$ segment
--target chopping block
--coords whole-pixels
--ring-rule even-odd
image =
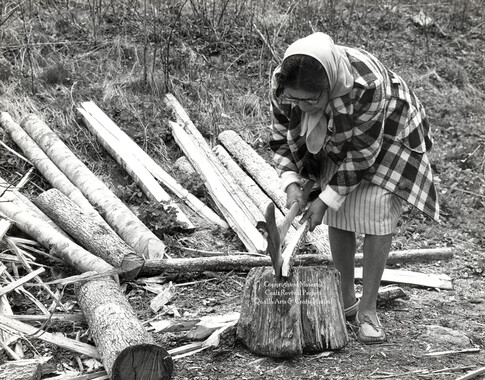
[[[311,267],[294,267],[289,277],[276,279],[273,267],[261,267],[251,269],[245,283],[240,316],[237,329],[237,337],[250,351],[259,355],[280,358],[300,356],[305,353],[314,353],[343,348],[348,342],[348,337],[342,299],[340,280],[340,274],[335,268],[323,266],[313,266]]]

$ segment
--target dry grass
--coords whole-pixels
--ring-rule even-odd
[[[366,48],[407,80],[423,100],[434,125],[440,125],[444,113],[479,114],[485,90],[483,56],[478,52],[471,52],[460,60],[455,57],[465,50],[470,39],[479,38],[483,25],[482,0],[401,3],[397,1],[369,2],[323,0],[297,0],[289,2],[276,0],[186,0],[168,2],[149,0],[92,2],[51,0],[46,5],[38,0],[22,3],[0,2],[0,110],[9,112],[16,121],[33,111],[50,125],[93,171],[115,185],[118,180],[126,182],[126,177],[77,119],[76,108],[82,101],[93,100],[168,171],[176,174],[172,164],[181,154],[171,138],[166,122],[170,117],[162,101],[163,94],[169,90],[179,99],[204,136],[214,145],[219,131],[235,128],[243,138],[268,158],[266,143],[270,120],[268,93],[270,74],[278,63],[287,45],[296,38],[318,30],[331,34],[338,43]],[[421,28],[411,21],[421,11],[434,17],[431,24]],[[12,157],[0,160],[4,175],[8,175],[15,163]],[[396,30],[403,31],[403,38],[397,43],[393,37]],[[2,141],[9,142],[8,136],[1,134]],[[479,119],[469,120],[474,128]]]

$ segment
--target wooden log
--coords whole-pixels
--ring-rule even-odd
[[[103,220],[99,214],[84,196],[81,192],[59,169],[49,158],[28,134],[22,128],[19,124],[15,123],[8,113],[2,112],[0,115],[0,124],[9,134],[12,139],[48,182],[67,196],[86,212],[90,214],[94,219]]]
[[[114,232],[111,228],[92,219],[90,215],[80,208],[57,189],[51,189],[39,195],[33,202],[58,225],[71,236],[83,247],[90,252],[115,267],[120,268],[123,272],[123,276],[128,279],[136,277],[144,264],[144,259],[140,256]]]
[[[274,357],[291,357],[328,350],[334,350],[344,347],[348,341],[340,284],[340,273],[335,269],[323,267],[301,267],[295,268],[290,277],[281,282],[276,280],[271,267],[253,268],[247,276],[237,330],[237,336],[251,351],[259,355]]]
[[[250,221],[255,225],[259,221],[262,216],[251,200],[240,188],[235,182],[232,176],[221,163],[220,161],[212,151],[209,145],[189,117],[177,99],[171,94],[166,94],[164,98],[165,103],[173,110],[178,124],[183,127],[183,129],[194,141],[197,148],[207,162],[211,164],[218,175],[218,180],[227,191],[231,193],[234,201]],[[198,167],[191,161],[192,164],[198,172]],[[202,176],[204,178],[203,174],[199,172]]]
[[[155,276],[165,272],[181,272],[226,271],[236,270],[237,271],[249,271],[252,267],[271,266],[271,259],[267,256],[239,255],[226,255],[224,256],[201,257],[195,258],[176,258],[160,260],[147,260],[143,268],[140,273],[140,276]],[[391,251],[388,259],[387,264],[393,264],[409,262],[424,262],[436,260],[447,260],[453,258],[453,252],[451,248],[438,248],[440,249],[397,251]],[[301,254],[294,257],[293,266],[319,266],[329,264],[333,262],[330,256],[314,254]],[[356,265],[362,265],[363,259],[363,254],[358,254],[355,260]]]
[[[238,178],[241,174],[239,170],[240,168],[234,163],[236,166],[231,165],[227,162],[222,162],[224,148],[219,145],[213,149],[215,156],[221,164],[219,171],[224,170],[220,174],[228,181],[232,194],[236,197],[244,204],[245,208],[248,212],[249,219],[252,220],[254,225],[256,225],[258,221],[263,221],[264,217],[263,212],[253,200],[241,185],[241,183],[244,179],[244,177]]]
[[[93,102],[83,102],[82,107],[94,117],[99,123],[122,143],[129,148],[132,153],[146,168],[153,176],[183,201],[195,212],[203,217],[208,221],[224,228],[229,228],[228,224],[223,220],[212,210],[192,194],[190,193],[170,175],[158,164],[137,144],[124,132]]]
[[[126,380],[170,379],[173,371],[173,363],[170,354],[163,348],[156,343],[154,339],[145,329],[127,300],[123,295],[115,282],[110,278],[102,278],[83,283],[76,288],[76,294],[80,307],[86,318],[94,341],[99,352],[104,366],[109,376],[113,379]]]
[[[189,230],[194,228],[194,226],[188,217],[172,199],[168,193],[162,188],[152,175],[137,157],[132,154],[133,148],[129,146],[123,141],[120,140],[103,126],[96,118],[83,108],[76,109],[81,114],[85,124],[88,128],[97,138],[100,143],[118,163],[133,179],[147,197],[149,199],[164,204],[168,205],[174,209],[176,213],[176,219],[181,227]]]
[[[218,137],[221,143],[234,158],[249,174],[259,185],[274,202],[281,212],[286,215],[289,211],[286,207],[286,196],[284,192],[280,187],[280,179],[275,169],[234,131],[227,130],[220,133]],[[307,242],[313,245],[316,249],[318,253],[330,255],[330,248],[328,240],[327,226],[319,225],[313,231],[307,234]],[[298,221],[295,221],[293,225],[298,229]]]
[[[0,178],[0,188],[9,189],[2,195],[5,200],[14,204],[19,210],[23,210],[28,212],[32,214],[41,219],[44,223],[48,224],[60,234],[67,236],[63,230],[59,227],[46,215],[29,199],[18,191],[15,187],[12,186],[1,177]]]
[[[28,359],[20,360],[7,362],[1,365],[0,366],[0,380],[40,380],[42,375],[42,366],[40,361],[36,360]]]
[[[0,211],[15,223],[18,228],[36,240],[54,255],[79,272],[94,271],[101,273],[112,270],[113,267],[100,258],[95,256],[70,240],[64,233],[60,233],[58,229],[45,221],[24,206],[15,202],[15,198],[11,190],[6,190],[0,198]]]
[[[238,165],[223,146],[217,145],[212,149],[222,164],[233,176],[236,182],[250,198],[262,213],[264,213],[268,205],[272,201],[253,179]],[[283,216],[277,208],[276,213],[276,220],[282,220]]]
[[[196,171],[192,165],[185,156],[181,156],[175,161],[175,165],[174,166],[179,172],[184,174],[188,176],[193,175],[197,175]]]
[[[166,248],[164,243],[140,221],[130,209],[97,177],[86,167],[45,123],[35,115],[29,115],[22,121],[21,125],[32,138],[55,164],[71,181],[77,187],[96,209],[101,210],[103,217],[119,236],[139,254],[146,258],[162,258]]]
[[[224,185],[218,172],[207,158],[204,153],[190,136],[181,126],[173,122],[169,122],[174,138],[185,154],[191,163],[202,177],[212,197],[231,227],[236,233],[249,252],[265,252],[267,243],[266,240],[256,228],[254,223],[248,219],[245,212],[241,209],[233,196]]]
[[[3,239],[10,228],[13,224],[12,222],[5,218],[5,219],[0,216],[0,241]],[[35,168],[31,167],[15,187],[15,190],[19,190],[26,184],[27,184],[31,177]],[[0,114],[0,122],[1,124],[1,119],[2,117]],[[1,188],[2,184],[0,184]]]

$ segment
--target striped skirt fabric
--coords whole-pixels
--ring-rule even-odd
[[[401,206],[401,199],[387,190],[363,180],[354,191],[349,194],[340,208],[336,211],[329,208],[324,216],[323,223],[331,227],[353,232],[374,235],[385,235],[393,233],[395,230],[402,211]],[[321,178],[321,188],[323,189],[330,178],[337,169],[337,166],[329,159],[327,158]]]

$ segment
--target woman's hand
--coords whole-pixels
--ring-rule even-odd
[[[300,224],[302,224],[309,220],[309,230],[310,232],[314,230],[316,226],[320,225],[322,223],[323,217],[328,208],[328,207],[320,198],[316,198],[309,207],[300,220]]]
[[[300,212],[304,212],[306,205],[306,200],[303,199],[303,192],[300,186],[296,183],[291,183],[286,189],[287,198],[286,205],[286,206],[289,210],[295,202],[298,202],[300,210]]]

